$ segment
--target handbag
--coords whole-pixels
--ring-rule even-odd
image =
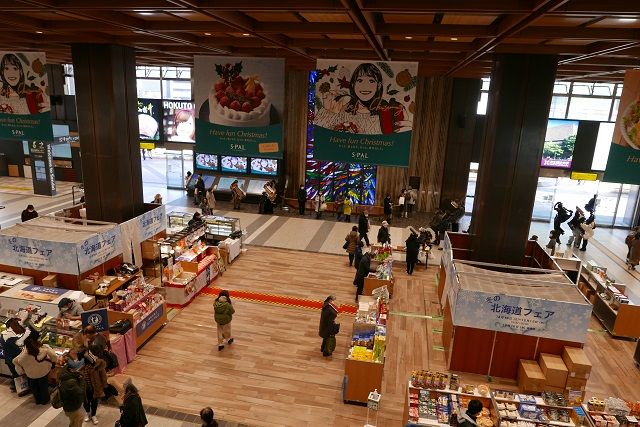
[[[29,393],[30,389],[28,379],[29,378],[25,375],[21,375],[19,376],[14,378],[14,383],[18,396],[23,396]]]
[[[336,346],[336,339],[334,335],[330,335],[326,340],[325,347],[326,352],[331,353],[335,350]]]
[[[342,247],[342,248],[346,250],[348,248],[349,244],[348,240],[347,242],[346,240],[345,242]]]
[[[113,352],[109,351],[108,351],[104,353],[104,358],[106,362],[106,367],[108,371],[113,369],[119,366],[119,363],[117,357]]]

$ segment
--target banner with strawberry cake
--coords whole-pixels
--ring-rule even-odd
[[[267,158],[282,158],[283,141],[282,122],[284,103],[284,59],[207,56],[196,56],[194,60],[194,94],[196,105],[196,151],[200,153]]]
[[[640,184],[640,70],[634,69],[625,71],[624,83],[611,145],[603,181],[630,184]]]
[[[45,54],[40,52],[0,52],[0,139],[52,141],[53,137],[47,74],[45,66],[46,62]]]
[[[416,106],[416,91],[418,64],[402,62],[368,62],[341,60],[323,60],[317,60],[317,73],[314,103],[314,158],[320,160],[363,163],[404,167],[408,167],[413,125],[413,119]]]

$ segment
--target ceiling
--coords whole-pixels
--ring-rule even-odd
[[[290,68],[313,69],[316,58],[419,61],[421,75],[445,75],[461,77],[485,77],[490,75],[493,55],[499,53],[558,54],[560,59],[558,79],[621,82],[626,69],[640,67],[640,10],[638,0],[305,0],[40,0],[1,0],[0,8],[0,50],[44,50],[51,63],[70,63],[72,43],[112,43],[135,47],[139,65],[192,65],[194,55],[223,55],[285,57]]]

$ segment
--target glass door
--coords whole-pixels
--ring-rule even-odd
[[[167,188],[171,188],[180,189],[184,187],[183,177],[185,172],[183,170],[183,156],[181,151],[175,150],[166,150],[166,176]]]

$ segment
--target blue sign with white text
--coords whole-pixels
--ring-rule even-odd
[[[100,309],[92,310],[81,313],[82,327],[89,326],[89,325],[94,326],[98,333],[109,330],[107,310],[105,307]]]

